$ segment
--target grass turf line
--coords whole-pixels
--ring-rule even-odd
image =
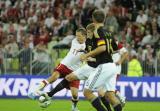
[[[40,108],[38,104],[38,101],[31,100],[27,99],[0,99],[0,111],[71,111],[71,101],[69,100],[53,100],[51,104],[48,108],[44,109]],[[160,111],[160,102],[126,102],[126,104],[123,110],[124,111]],[[80,100],[78,104],[80,111],[97,111],[92,108],[91,104],[87,101]]]

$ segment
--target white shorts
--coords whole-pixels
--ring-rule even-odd
[[[118,74],[117,70],[116,65],[115,63],[108,63],[100,65],[96,68],[96,71],[92,74],[91,74],[85,84],[85,88],[88,89],[93,90],[91,91],[96,91],[103,87],[106,91],[115,91],[116,87],[116,82],[117,72]]]
[[[76,76],[77,76],[79,80],[87,80],[90,75],[91,74],[97,69],[90,66],[87,64],[85,64],[85,65],[81,67],[72,73],[76,74]]]

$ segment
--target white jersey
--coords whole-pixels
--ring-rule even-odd
[[[70,49],[68,53],[65,58],[61,61],[61,64],[63,64],[69,68],[70,69],[74,71],[76,70],[81,66],[82,62],[80,60],[80,55],[84,53],[82,52],[78,52],[81,50],[85,50],[86,45],[84,44],[86,43],[81,44],[78,42],[76,38],[72,40],[71,48]]]

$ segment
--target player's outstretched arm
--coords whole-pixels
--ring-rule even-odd
[[[106,50],[106,46],[105,45],[101,45],[103,46],[100,46],[93,50],[88,53],[81,55],[80,59],[83,61],[87,60],[89,57],[93,57],[105,51]]]

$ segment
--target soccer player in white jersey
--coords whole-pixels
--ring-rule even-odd
[[[41,95],[41,90],[48,84],[52,83],[58,79],[59,78],[63,78],[67,75],[76,70],[81,66],[82,62],[81,60],[80,62],[80,56],[83,52],[80,51],[84,51],[86,46],[85,45],[86,38],[87,34],[85,29],[84,28],[80,28],[76,30],[76,38],[72,40],[71,48],[66,56],[55,69],[51,76],[46,80],[44,80],[41,82],[39,84],[38,88],[33,92],[28,94],[28,95],[31,99],[35,99],[36,97]],[[76,107],[78,100],[78,90],[80,81],[79,80],[75,81],[69,82],[68,81],[64,79],[61,83],[55,90],[55,92],[56,92],[64,88],[69,87],[70,91],[71,89],[72,96],[72,100],[73,104],[72,107],[72,111],[77,111],[77,105]],[[53,95],[53,91],[51,95],[48,96],[52,96]]]

